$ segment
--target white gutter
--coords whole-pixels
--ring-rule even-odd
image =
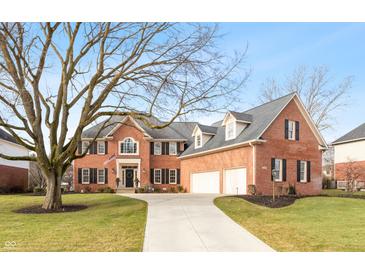
[[[365,140],[365,137],[361,137],[363,138],[359,138],[343,141],[337,142],[333,142],[332,145],[338,145],[348,143],[354,142],[361,141]]]
[[[216,152],[222,151],[246,145],[250,145],[250,143],[255,144],[263,143],[267,141],[264,140],[254,139],[251,140],[239,143],[221,147],[204,151],[199,152],[183,156],[178,157],[179,159],[183,159],[191,157],[200,156],[206,154],[210,154]]]

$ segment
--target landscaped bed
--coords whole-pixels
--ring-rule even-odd
[[[257,205],[247,201],[239,197],[220,197],[215,200],[215,204],[232,219],[255,235],[276,250],[281,251],[365,251],[365,201],[361,199],[356,199],[333,197],[310,197],[298,199],[292,205],[280,208],[269,208]]]
[[[278,208],[288,206],[294,203],[297,198],[298,200],[298,197],[294,196],[285,196],[275,197],[274,201],[272,196],[250,195],[241,195],[235,197],[241,198],[249,202],[259,205],[272,208]]]
[[[62,196],[64,205],[72,205],[83,208],[79,211],[43,214],[27,214],[14,212],[22,208],[37,207],[42,203],[44,197],[24,195],[0,195],[0,251],[142,251],[146,218],[147,206],[145,202],[121,196],[110,194],[75,194]]]

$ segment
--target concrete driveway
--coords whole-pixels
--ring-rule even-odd
[[[144,251],[160,251],[162,252],[177,251],[275,251],[274,250],[230,219],[219,209],[213,203],[213,199],[218,195],[204,194],[122,194],[133,198],[144,200],[148,202],[148,214],[144,245]]]

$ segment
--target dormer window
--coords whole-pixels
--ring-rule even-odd
[[[202,138],[201,134],[197,134],[195,137],[195,148],[199,148],[202,147]]]
[[[226,129],[226,140],[230,140],[235,138],[235,122],[229,122],[228,124],[227,122]]]

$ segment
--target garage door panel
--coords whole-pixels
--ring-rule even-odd
[[[219,176],[219,171],[214,171],[216,172],[210,172],[194,173],[192,174],[191,187],[191,192],[194,193],[220,193],[219,182],[220,174]]]
[[[231,169],[225,170],[224,175],[224,193],[227,194],[235,194],[233,195],[240,194],[246,194],[247,177],[246,176],[247,173],[246,168],[239,168],[235,169]]]

